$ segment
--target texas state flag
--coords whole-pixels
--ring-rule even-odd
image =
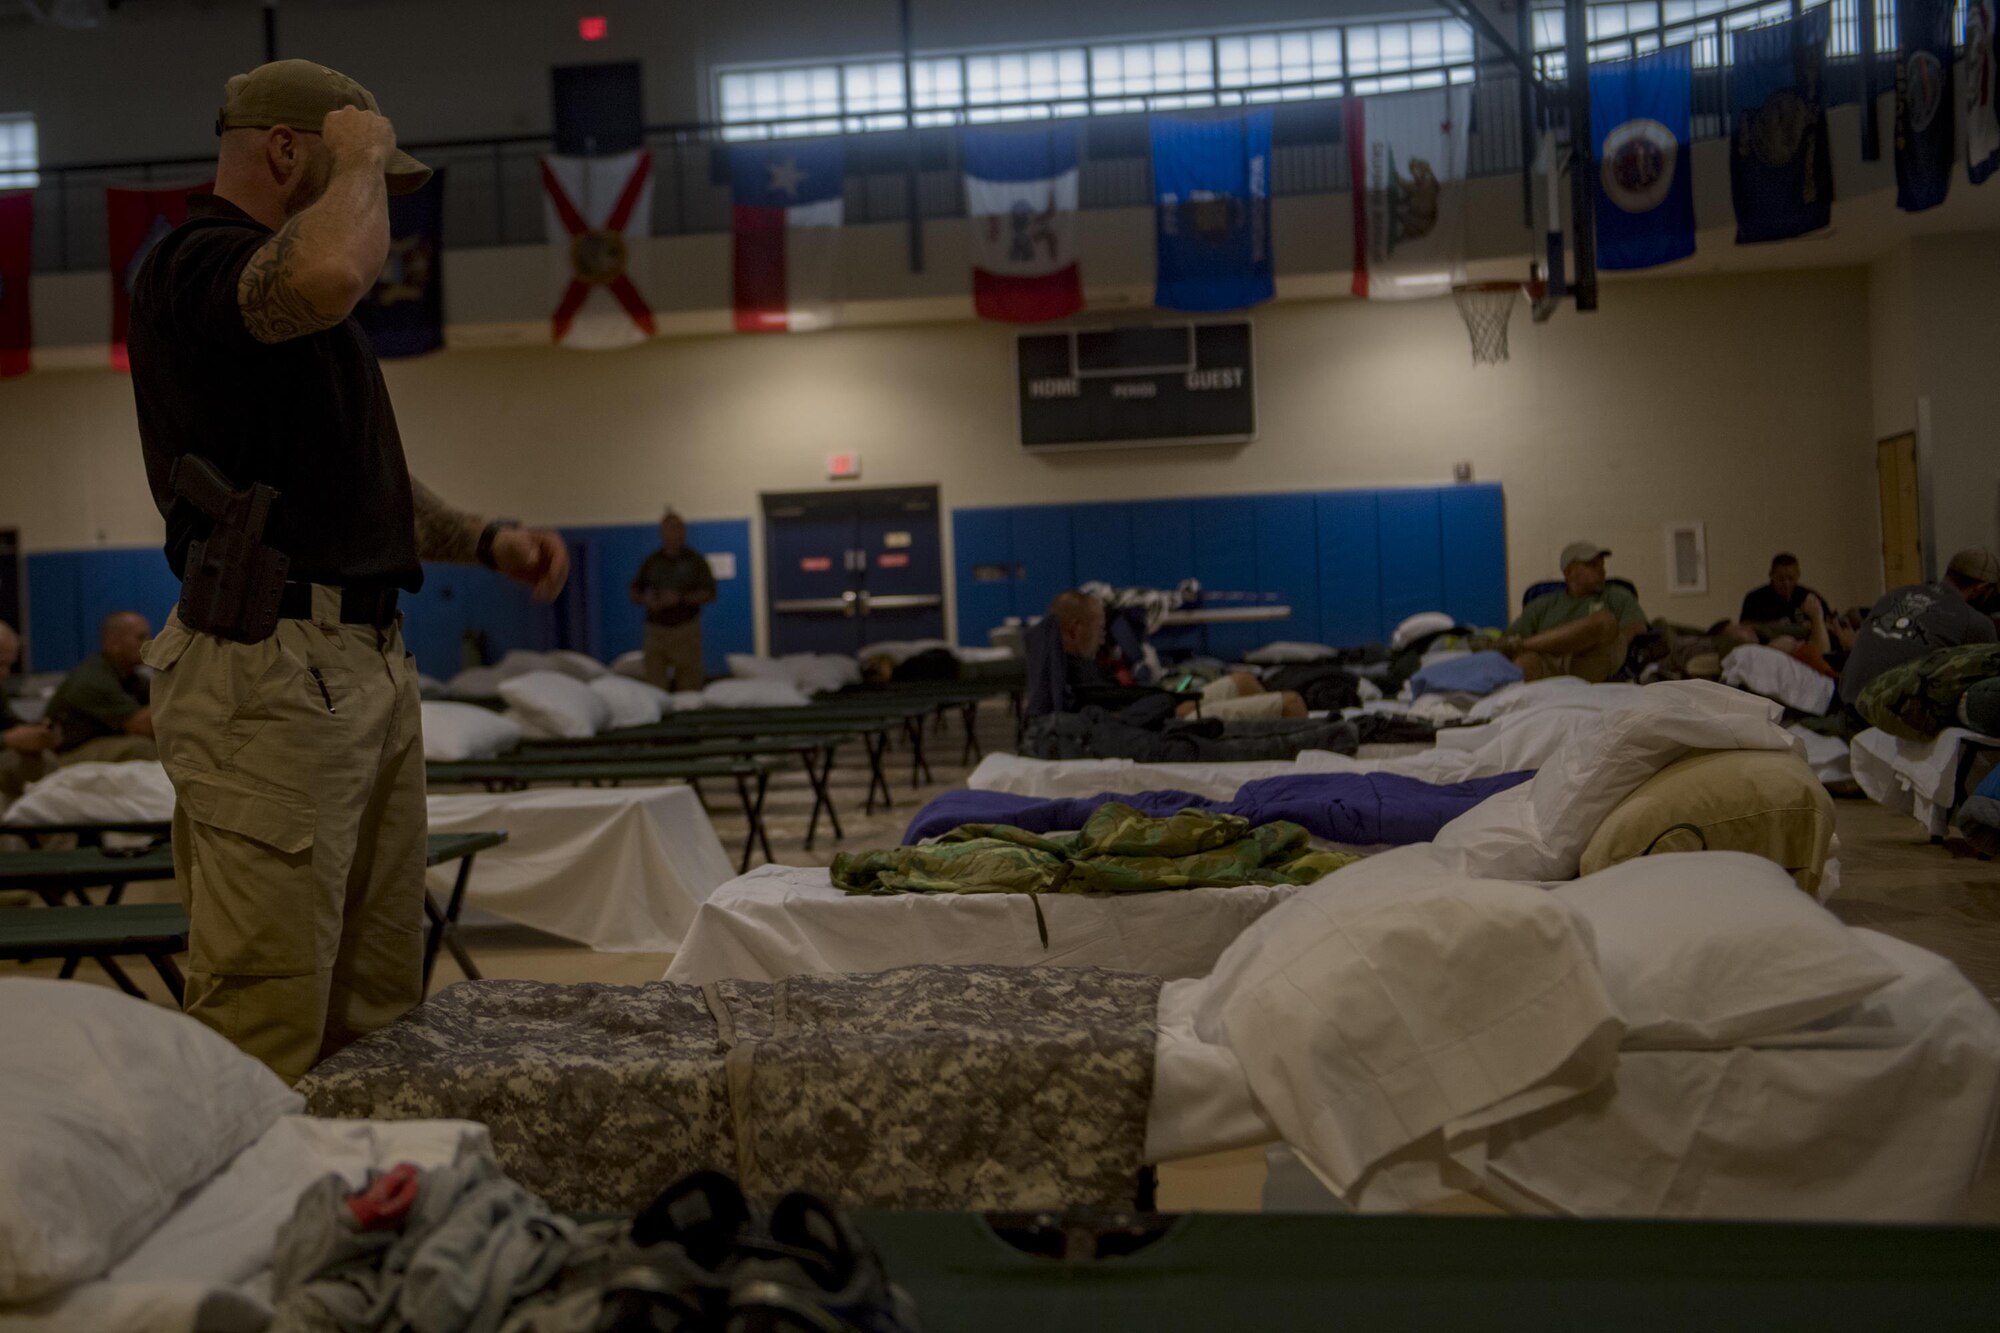
[[[840,143],[784,141],[730,147],[733,209],[735,327],[743,332],[806,331],[828,326],[837,319],[839,238],[843,220],[844,160]]]
[[[1024,130],[964,130],[961,134],[976,313],[985,319],[1030,324],[1062,318],[1082,308],[1083,299],[1075,237],[1079,179],[1077,130],[1072,126]]]

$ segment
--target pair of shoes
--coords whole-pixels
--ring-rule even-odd
[[[674,1183],[634,1220],[630,1237],[642,1261],[618,1271],[608,1285],[596,1333],[694,1333],[698,1330],[757,1333],[918,1333],[914,1307],[906,1294],[890,1283],[877,1255],[858,1231],[824,1200],[800,1191],[785,1196],[767,1218],[760,1218],[731,1177],[703,1170]]]

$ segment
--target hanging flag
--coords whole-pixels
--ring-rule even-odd
[[[187,195],[211,191],[212,181],[197,185],[156,188],[106,188],[107,229],[112,290],[112,326],[111,363],[115,369],[129,371],[126,343],[132,290],[142,265],[158,242],[187,219]]]
[[[734,326],[741,332],[804,332],[829,326],[837,320],[840,234],[844,218],[844,153],[838,140],[735,145],[731,148]]]
[[[30,314],[30,291],[33,231],[33,193],[25,191],[0,195],[0,379],[26,374],[31,367],[32,330]]]
[[[444,171],[438,168],[419,190],[389,198],[391,240],[387,262],[373,290],[356,306],[354,314],[371,339],[380,358],[412,357],[440,349],[444,343],[442,272],[442,234]]]
[[[975,310],[982,318],[1017,323],[1032,323],[1062,318],[1082,308],[1083,300],[1075,238],[1078,203],[1078,135],[1073,126],[1023,130],[962,130],[961,143],[972,254]]]
[[[1454,284],[1464,280],[1465,230],[1462,190],[1451,188],[1466,177],[1470,88],[1454,87],[1345,100],[1344,132],[1349,154],[1355,243],[1352,294],[1365,299],[1411,299],[1446,295]]]
[[[649,151],[636,150],[623,154],[599,157],[547,156],[542,161],[545,221],[558,297],[552,320],[552,340],[559,346],[581,349],[610,349],[640,344],[655,333],[655,320],[639,285],[647,269],[653,185],[652,157]]]
[[[1834,190],[1824,98],[1823,66],[1828,29],[1827,9],[1820,7],[1796,19],[1737,31],[1734,35],[1734,66],[1731,81],[1734,127],[1730,157],[1732,198],[1738,221],[1737,243],[1746,244],[1796,237],[1829,226]]]
[[[1156,115],[1151,118],[1152,155],[1156,192],[1156,305],[1163,309],[1198,311],[1239,309],[1270,300],[1274,294],[1274,266],[1271,236],[1270,189],[1273,113],[1264,108],[1219,119]]]
[[[2000,15],[1996,15],[1996,0],[1966,0],[1966,37],[1964,54],[1963,89],[1966,130],[1966,153],[1968,181],[1975,186],[1985,181],[2000,165],[2000,111],[1996,111],[1996,85],[2000,83],[2000,68],[1996,64],[1996,35],[2000,33]]]
[[[1898,207],[1905,211],[1921,211],[1940,205],[1947,196],[1955,154],[1953,138],[1956,102],[1952,65],[1956,57],[1952,19],[1956,0],[1898,0],[1899,53],[1896,69],[1896,105],[1895,160]]]
[[[1696,250],[1696,228],[1691,179],[1692,47],[1684,44],[1635,59],[1593,64],[1590,68],[1592,127],[1599,165],[1597,218],[1598,268],[1613,270],[1644,269],[1688,257]]]

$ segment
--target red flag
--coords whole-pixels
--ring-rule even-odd
[[[30,368],[32,333],[30,314],[30,288],[33,223],[33,195],[28,192],[0,194],[0,379],[26,374]]]
[[[187,196],[194,192],[207,192],[213,188],[213,181],[191,186],[134,189],[113,187],[106,188],[107,226],[113,301],[111,363],[118,370],[130,370],[126,346],[132,288],[142,264],[156,244],[187,218]]]

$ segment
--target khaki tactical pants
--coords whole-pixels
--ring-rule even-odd
[[[158,758],[155,738],[136,735],[99,736],[61,754],[58,761],[63,767],[88,762],[107,762],[112,763],[150,761]]]
[[[396,629],[339,624],[337,591],[315,587],[312,620],[283,619],[272,639],[246,646],[191,632],[175,613],[144,655],[157,674],[152,692],[157,740],[177,797],[173,834],[176,877],[192,923],[185,1010],[291,1081],[350,1041],[395,1019],[421,999],[427,814],[417,672]]]
[[[644,636],[644,663],[647,680],[659,688],[680,691],[699,691],[705,683],[700,622],[698,618],[679,626],[667,627],[647,623]]]

